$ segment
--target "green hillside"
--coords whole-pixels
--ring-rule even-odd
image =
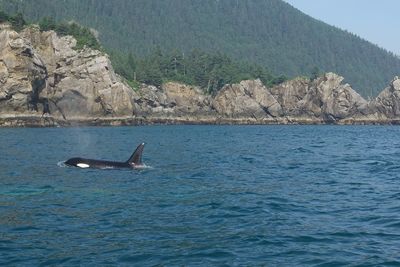
[[[8,12],[20,11],[30,20],[35,21],[45,16],[51,16],[59,20],[74,20],[99,31],[101,41],[106,48],[127,53],[131,52],[139,57],[153,53],[156,48],[161,48],[164,52],[181,51],[188,53],[196,49],[215,53],[222,52],[238,60],[254,62],[268,68],[275,75],[283,74],[290,77],[298,75],[309,75],[316,66],[321,71],[332,71],[344,76],[353,87],[365,96],[377,94],[396,75],[400,75],[400,59],[392,54],[354,35],[316,20],[302,13],[281,0],[109,0],[0,0],[0,5]]]

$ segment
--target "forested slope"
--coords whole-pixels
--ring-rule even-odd
[[[188,53],[196,48],[204,51],[221,52],[238,59],[257,63],[269,69],[276,75],[284,74],[290,77],[298,75],[309,75],[317,66],[321,72],[332,71],[344,76],[349,83],[365,96],[376,94],[396,75],[400,74],[400,59],[392,54],[354,35],[313,19],[280,0],[133,0],[32,0],[28,1],[16,0],[0,0],[0,4],[6,11],[13,12],[20,11],[31,20],[38,20],[45,16],[52,16],[59,20],[73,20],[97,30],[105,47],[109,49],[122,51],[127,54],[131,52],[138,57],[152,53],[157,47],[168,53],[174,50]]]

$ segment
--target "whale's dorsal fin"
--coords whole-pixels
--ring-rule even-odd
[[[141,143],[136,149],[129,159],[128,159],[127,163],[131,164],[129,165],[137,166],[142,164],[142,155],[145,143]]]

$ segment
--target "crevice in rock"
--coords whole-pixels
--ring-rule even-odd
[[[6,94],[4,97],[0,98],[0,102],[5,101],[7,101],[11,99],[12,97],[12,95],[10,94]]]
[[[83,95],[76,89],[71,89],[73,90],[70,90],[73,94],[83,98],[86,99],[87,99],[87,97]]]
[[[23,51],[22,50],[20,54],[23,56],[29,57],[31,58],[33,57],[33,53],[31,49],[29,47],[25,48]]]
[[[260,105],[261,108],[265,113],[273,118],[277,117],[272,114],[271,113],[268,108],[269,107],[267,107]]]
[[[41,91],[45,88],[46,84],[46,80],[44,79],[34,79],[31,84],[32,88],[32,92],[28,98],[28,110],[31,110],[38,111],[39,95]]]
[[[67,120],[67,118],[64,113],[62,109],[59,107],[58,106],[56,101],[49,99],[48,98],[48,103],[51,102],[54,106],[59,111],[62,116],[64,120]]]

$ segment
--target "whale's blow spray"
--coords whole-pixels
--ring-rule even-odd
[[[93,144],[97,142],[96,141],[92,135],[85,129],[84,128],[76,127],[77,128],[72,128],[72,135],[73,135],[76,142],[75,144],[76,148],[76,151],[80,153],[81,154],[86,154],[92,150]]]

